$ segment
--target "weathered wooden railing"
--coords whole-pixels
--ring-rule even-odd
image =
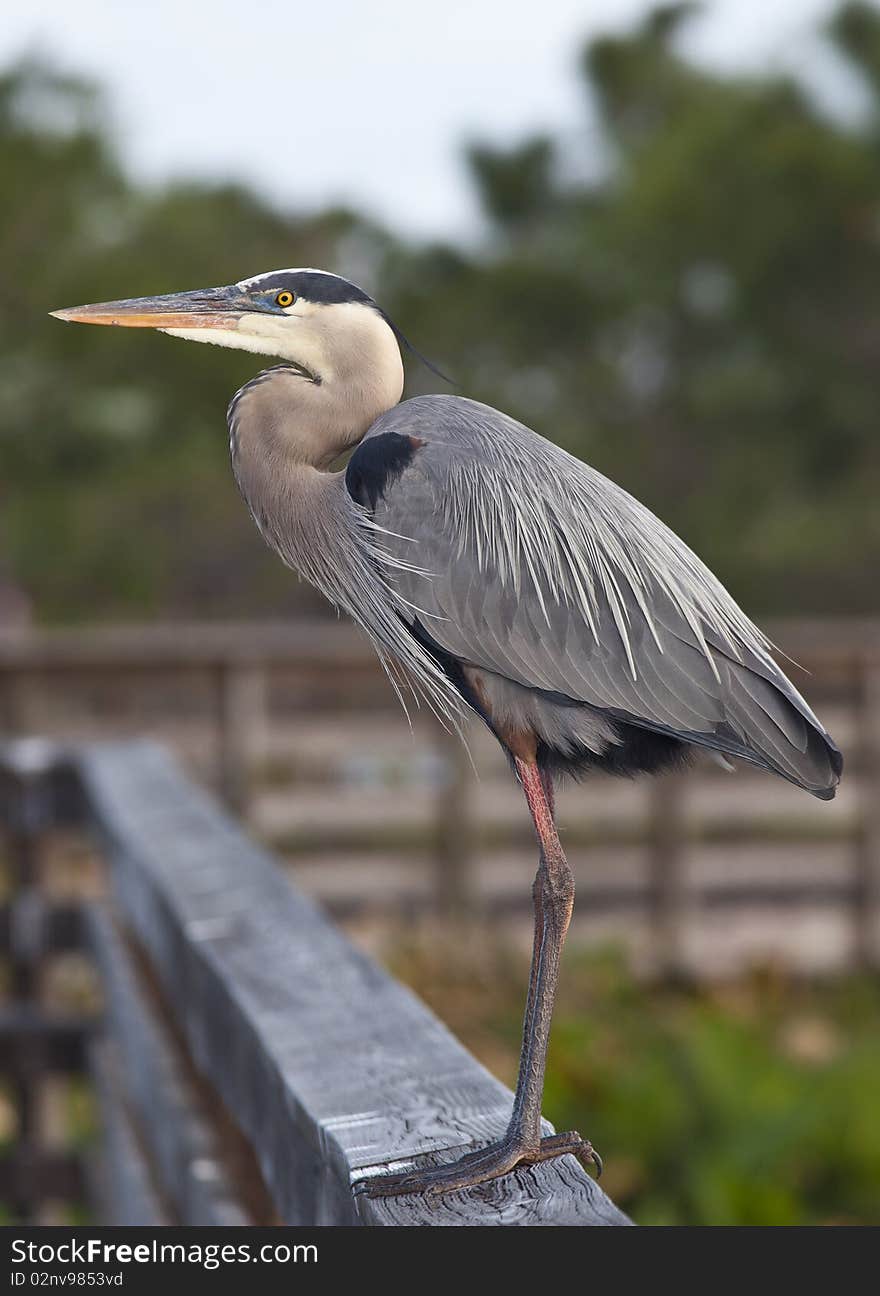
[[[267,853],[256,846],[207,794],[187,781],[164,750],[142,742],[62,749],[50,744],[23,741],[0,749],[0,801],[10,842],[33,855],[54,826],[76,824],[92,832],[109,867],[112,900],[83,906],[79,934],[99,966],[105,1001],[103,1029],[80,1022],[75,1046],[81,1059],[87,1053],[100,1101],[105,1146],[95,1184],[101,1220],[114,1223],[451,1225],[620,1224],[628,1222],[572,1157],[565,1157],[432,1202],[420,1197],[369,1199],[352,1195],[352,1183],[364,1175],[447,1158],[501,1133],[510,1112],[511,1093],[485,1070],[414,995],[353,947],[313,904],[293,889]],[[22,1124],[20,1144],[3,1181],[26,1184],[19,1213],[32,1216],[40,1190],[70,1196],[74,1188],[57,1184],[31,1112],[40,1076],[54,1064],[51,1024],[39,1004],[34,960],[72,920],[53,911],[25,867],[6,911],[13,942],[14,989],[27,1003],[29,1052],[6,1039],[0,1053],[12,1071]]]

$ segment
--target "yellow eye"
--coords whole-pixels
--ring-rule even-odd
[[[275,299],[276,303],[279,307],[286,308],[292,305],[295,300],[295,294],[287,290],[282,290],[277,295]]]

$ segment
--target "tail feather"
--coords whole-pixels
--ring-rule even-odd
[[[749,652],[743,662],[737,662],[727,655],[716,651],[715,657],[727,685],[725,701],[729,721],[758,761],[821,799],[832,799],[840,779],[843,761],[842,754],[802,697],[771,658],[760,658]]]
[[[843,759],[841,752],[802,698],[772,660],[747,665],[733,660],[725,654],[714,653],[722,688],[724,719],[710,730],[701,732],[678,730],[617,710],[606,713],[635,726],[671,736],[681,741],[734,757],[778,775],[823,800],[833,800],[842,773]]]

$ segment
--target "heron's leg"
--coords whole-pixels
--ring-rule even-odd
[[[574,904],[574,880],[559,839],[555,823],[552,781],[535,764],[516,759],[515,765],[532,817],[540,847],[540,860],[533,886],[534,922],[533,950],[518,1078],[511,1121],[508,1132],[530,1150],[540,1144],[541,1106],[547,1050],[562,950]]]
[[[555,793],[552,776],[548,771],[540,770],[540,776],[541,784],[546,802],[555,825]]]
[[[540,860],[533,888],[535,922],[533,950],[518,1076],[511,1120],[505,1138],[449,1164],[393,1175],[376,1176],[358,1182],[354,1191],[372,1196],[451,1191],[493,1179],[524,1163],[529,1164],[570,1152],[601,1170],[601,1162],[589,1143],[574,1131],[541,1138],[541,1105],[548,1042],[562,948],[571,917],[574,897],[573,877],[560,844],[554,821],[551,786],[536,764],[517,759],[515,763],[539,840]]]

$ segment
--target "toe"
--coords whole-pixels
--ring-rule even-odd
[[[417,1187],[410,1187],[410,1182],[414,1179],[410,1173],[371,1176],[360,1180],[352,1184],[352,1191],[355,1196],[375,1197],[389,1195],[396,1195],[412,1191],[418,1191]]]
[[[353,1185],[354,1194],[374,1197],[421,1193],[434,1195],[466,1188],[500,1177],[526,1158],[523,1150],[519,1145],[507,1142],[488,1146],[465,1155],[456,1162],[401,1174],[369,1177]]]

